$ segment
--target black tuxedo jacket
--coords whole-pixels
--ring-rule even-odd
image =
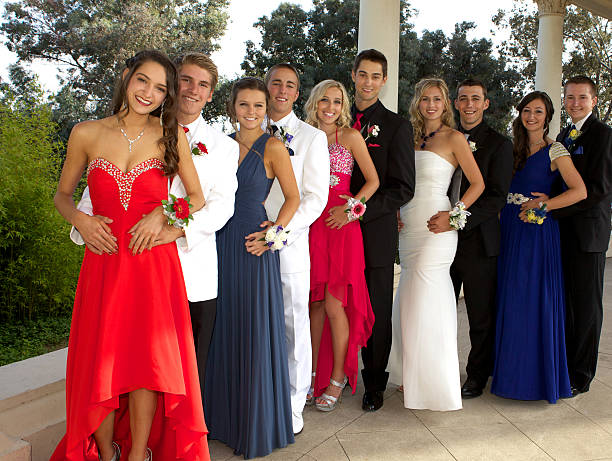
[[[361,225],[364,242],[366,267],[379,267],[393,264],[398,244],[397,210],[413,198],[415,183],[415,161],[413,131],[411,123],[385,107],[378,101],[365,110],[361,121],[364,139],[368,128],[378,124],[379,132],[376,137],[371,137],[365,142],[379,177],[380,186],[368,201]],[[366,181],[359,168],[354,168],[350,188],[352,194],[356,194]],[[354,105],[352,109],[353,120],[355,120],[356,109]]]
[[[568,207],[553,211],[553,215],[562,221],[561,225],[571,225],[577,237],[580,249],[585,252],[603,252],[607,250],[610,237],[612,188],[612,128],[599,120],[595,115],[591,114],[581,128],[581,134],[569,149],[573,163],[580,174],[587,188],[587,198]],[[568,135],[571,126],[567,126],[557,137],[557,141],[562,142]]]
[[[498,214],[505,205],[512,178],[513,162],[513,146],[510,140],[494,130],[483,121],[471,132],[468,139],[476,144],[476,149],[473,154],[485,182],[485,189],[478,199],[468,208],[471,214],[468,218],[465,228],[458,233],[459,244],[475,233],[481,234],[486,256],[495,256],[499,255],[500,239],[500,230]],[[460,189],[462,197],[470,184],[463,174]]]

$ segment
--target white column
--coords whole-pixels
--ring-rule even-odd
[[[400,8],[400,0],[360,0],[358,47],[359,51],[373,48],[381,52],[386,56],[388,63],[388,80],[380,95],[381,102],[390,110],[397,111],[398,99],[399,44]]]
[[[567,0],[534,0],[538,3],[539,17],[539,24],[536,71],[536,80],[535,84],[536,90],[545,91],[551,98],[554,105],[555,112],[550,124],[549,137],[554,139],[560,130],[560,120],[562,89],[562,58],[563,24]]]

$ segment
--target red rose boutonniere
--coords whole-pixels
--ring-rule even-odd
[[[198,142],[195,147],[194,146],[191,152],[192,154],[197,156],[198,155],[208,154],[208,151],[204,143]]]

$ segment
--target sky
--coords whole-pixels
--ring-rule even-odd
[[[453,32],[455,23],[463,21],[474,21],[477,27],[468,38],[488,38],[498,44],[504,37],[492,32],[493,26],[490,18],[500,9],[509,10],[512,6],[512,0],[463,0],[459,1],[439,0],[409,0],[412,7],[418,10],[418,15],[412,19],[416,31],[420,36],[424,29],[432,30],[441,29],[448,35]],[[248,39],[259,43],[259,32],[252,26],[261,16],[268,15],[277,8],[282,0],[231,0],[229,9],[230,19],[225,35],[219,42],[221,49],[213,54],[212,58],[222,74],[229,78],[241,75],[240,65],[245,55],[245,43]],[[42,62],[34,62],[30,68],[40,76],[41,82],[46,90],[53,91],[58,89],[57,69],[55,65]],[[3,40],[0,46],[0,77],[4,80],[8,77],[7,66],[17,60],[16,55],[8,51]],[[312,8],[312,0],[288,0],[299,5],[307,11]],[[4,11],[5,0],[0,0],[0,8]],[[252,8],[255,3],[258,8]]]

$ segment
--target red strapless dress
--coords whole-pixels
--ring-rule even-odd
[[[114,219],[110,225],[119,247],[117,255],[97,255],[86,249],[76,292],[69,343],[66,382],[67,431],[50,460],[98,461],[98,451],[92,435],[109,412],[115,409],[115,438],[126,458],[131,444],[127,392],[143,388],[158,391],[158,405],[148,443],[156,460],[210,460],[209,454],[186,290],[175,244],[162,245],[134,256],[127,248],[131,236],[127,232],[144,214],[149,212],[167,197],[167,179],[163,174],[163,163],[156,158],[144,161],[125,174],[114,165],[101,157],[88,164],[88,180],[94,213]]]
[[[325,224],[329,209],[333,207],[346,204],[346,199],[342,199],[339,195],[351,195],[349,187],[354,163],[352,155],[346,148],[336,142],[329,146],[330,158],[330,185],[327,204],[321,216],[311,225],[309,239],[311,266],[311,282],[310,303],[324,300],[326,286],[334,297],[342,301],[349,323],[349,341],[344,366],[344,371],[355,394],[358,371],[358,351],[366,345],[371,333],[374,322],[374,317],[364,275],[365,261],[361,229],[358,221],[351,222],[339,229],[332,229]],[[333,355],[330,326],[326,317],[318,356],[315,383],[315,396],[321,395],[329,384],[333,366]]]

